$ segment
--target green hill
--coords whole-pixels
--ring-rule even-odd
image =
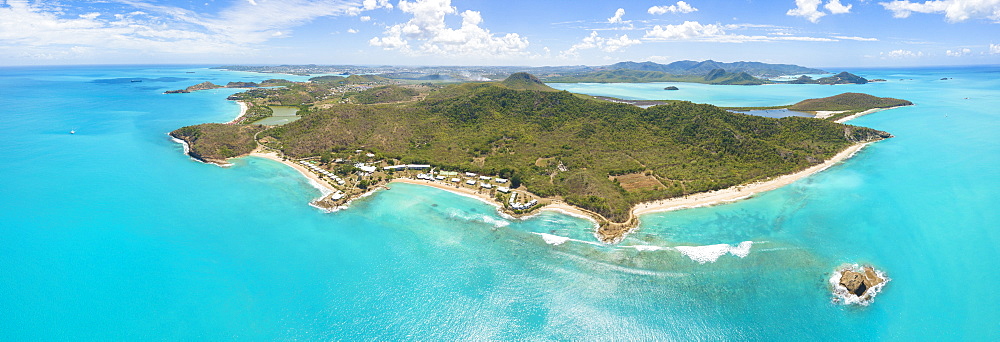
[[[504,87],[515,90],[526,90],[549,91],[559,91],[546,85],[535,76],[524,72],[519,72],[511,75],[500,83]]]
[[[726,84],[753,85],[771,83],[768,81],[756,78],[743,72],[735,73],[729,73],[722,69],[714,69],[703,76],[693,75],[674,75],[659,71],[644,71],[624,69],[595,71],[548,77],[546,81],[552,83],[634,83],[657,82],[681,82],[715,84]]]
[[[364,104],[389,103],[393,102],[408,101],[419,94],[416,90],[395,85],[389,85],[368,89],[360,92],[348,94],[345,97],[350,99],[353,103]]]
[[[790,84],[826,84],[830,85],[835,84],[864,84],[868,83],[868,80],[857,75],[846,72],[841,72],[841,73],[831,76],[815,79],[804,75],[794,80],[786,82]]]
[[[758,75],[764,77],[772,77],[784,75],[805,74],[820,74],[825,72],[821,70],[794,65],[784,64],[772,64],[757,62],[739,62],[727,63],[708,60],[699,62],[686,60],[663,64],[651,62],[620,62],[603,68],[612,70],[623,69],[645,71],[658,71],[676,75],[704,75],[712,70],[723,69],[738,73],[743,72],[752,75]]]
[[[913,104],[911,101],[885,97],[878,97],[861,93],[843,93],[841,94],[824,98],[805,100],[788,107],[789,110],[800,111],[861,111],[876,108],[884,108],[909,105]]]
[[[890,137],[886,132],[807,118],[789,117],[778,119],[730,113],[715,106],[681,102],[644,109],[630,105],[584,99],[567,92],[513,90],[494,83],[468,83],[446,87],[421,102],[374,105],[342,104],[300,112],[302,119],[283,126],[267,129],[258,135],[290,157],[305,157],[363,148],[406,163],[428,163],[445,169],[513,175],[530,191],[541,196],[562,196],[566,201],[620,222],[628,218],[630,206],[641,202],[718,189],[791,173],[819,163],[854,143]],[[218,159],[232,156],[256,131],[249,129],[244,131],[205,129],[206,125],[181,128],[171,134],[180,137],[196,135],[190,142],[204,158]],[[649,186],[625,189],[610,176],[633,175],[650,179]],[[525,77],[519,76],[516,84],[524,83]]]

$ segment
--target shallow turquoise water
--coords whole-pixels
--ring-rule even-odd
[[[0,68],[0,102],[6,106],[0,128],[3,182],[0,188],[0,340],[452,340],[457,339],[822,340],[996,340],[1000,330],[998,257],[1000,189],[1000,68],[864,70],[858,74],[891,82],[854,86],[708,86],[679,84],[673,98],[727,105],[778,105],[852,90],[910,99],[918,105],[869,115],[850,123],[889,131],[897,137],[870,146],[849,161],[782,189],[729,205],[642,216],[642,228],[618,246],[594,245],[589,221],[549,212],[523,221],[505,219],[484,203],[435,189],[402,184],[355,202],[350,209],[327,215],[305,204],[319,193],[292,169],[267,160],[245,157],[226,169],[191,161],[164,133],[183,125],[231,120],[240,107],[224,99],[235,89],[163,96],[162,91],[202,82],[259,81],[274,75],[227,72],[196,67],[149,66],[100,67]],[[873,263],[893,279],[869,308],[832,304],[826,281],[834,266],[854,262]],[[754,241],[746,257],[724,254],[714,262],[699,263],[673,249],[639,251],[627,246],[695,246]],[[661,99],[663,84],[585,85],[575,91],[640,99]],[[550,245],[538,233],[573,238],[564,244]]]

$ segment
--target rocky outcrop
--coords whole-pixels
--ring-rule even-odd
[[[875,141],[894,137],[888,132],[866,128],[847,125],[849,126],[844,127],[844,135],[847,140],[856,143]]]
[[[831,282],[834,288],[834,294],[838,301],[842,301],[847,304],[857,304],[868,305],[879,292],[889,279],[883,273],[878,271],[871,266],[862,266],[856,265],[846,265],[839,268],[831,279]]]

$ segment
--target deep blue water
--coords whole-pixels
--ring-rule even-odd
[[[664,84],[553,85],[579,92],[639,99],[684,99],[727,106],[771,106],[850,91],[909,99],[917,105],[869,115],[849,122],[892,132],[896,138],[873,144],[846,162],[787,187],[733,204],[642,216],[640,229],[618,246],[595,245],[590,222],[550,211],[526,220],[506,220],[484,203],[435,189],[401,184],[356,202],[348,210],[327,214],[306,205],[318,192],[293,170],[268,160],[244,157],[225,169],[192,161],[164,133],[187,124],[230,121],[240,107],[224,99],[235,89],[166,95],[160,93],[198,83],[261,80],[275,75],[229,72],[196,67],[161,66],[0,68],[0,103],[5,104],[0,129],[0,195],[0,340],[513,340],[997,340],[1000,336],[998,232],[1000,199],[1000,68],[866,69],[862,76],[890,81],[858,86],[769,85],[756,87],[683,84],[681,91],[663,92]],[[857,262],[875,264],[893,279],[870,307],[833,304],[826,281],[835,266]],[[753,241],[746,257],[727,254],[702,264],[669,247],[743,243]],[[550,245],[538,233],[573,238],[564,244]]]

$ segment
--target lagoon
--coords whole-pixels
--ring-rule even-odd
[[[268,125],[268,126],[279,125],[284,125],[302,118],[298,115],[299,108],[294,106],[268,106],[273,110],[273,115],[269,117],[253,122],[253,124]]]

